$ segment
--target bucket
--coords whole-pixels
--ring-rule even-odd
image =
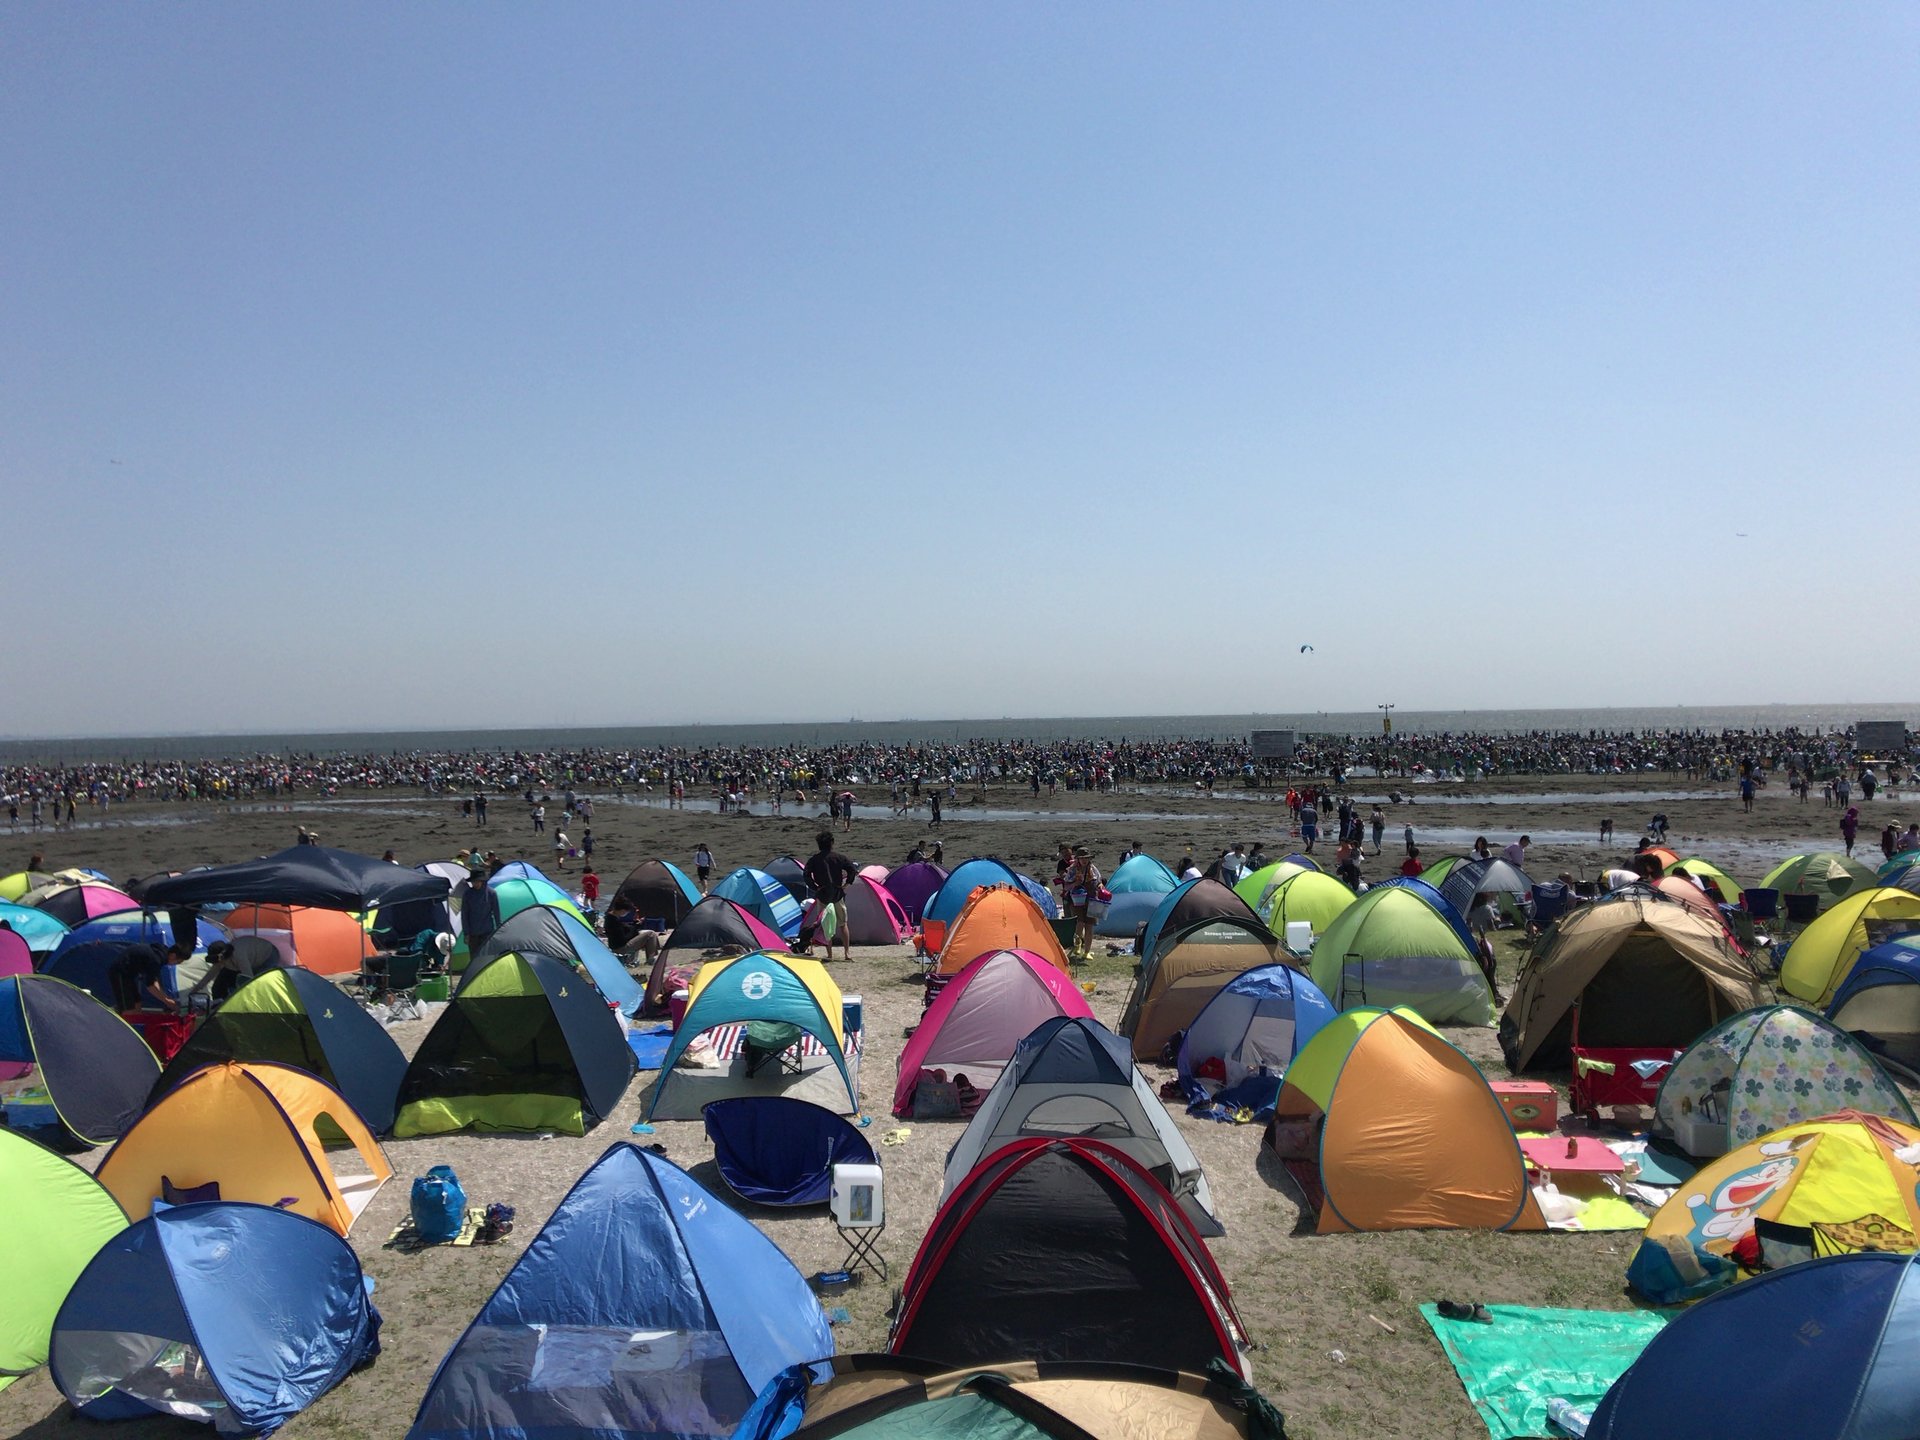
[[[843,1034],[848,1036],[862,1031],[864,1027],[864,1007],[863,996],[859,994],[843,994]]]
[[[674,991],[670,994],[667,1006],[670,1026],[677,1033],[688,1008],[690,993],[688,989],[682,988]]]

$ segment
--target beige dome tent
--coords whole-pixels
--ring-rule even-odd
[[[1735,949],[1722,926],[1685,904],[1641,888],[1580,908],[1563,918],[1540,939],[1525,964],[1498,1028],[1502,1049],[1512,1071],[1567,1066],[1574,1009],[1578,1005],[1582,1046],[1685,1048],[1716,1023],[1754,1006],[1772,1003],[1771,989],[1753,963]]]

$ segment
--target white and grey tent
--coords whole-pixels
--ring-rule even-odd
[[[947,1156],[941,1201],[954,1193],[982,1160],[1016,1140],[1070,1136],[1097,1139],[1118,1148],[1151,1173],[1176,1199],[1202,1236],[1224,1235],[1201,1165],[1144,1075],[1134,1065],[1128,1043],[1091,1018],[1061,1015],[1045,1021],[1025,1038]]]
[[[1485,859],[1468,860],[1456,865],[1442,878],[1437,888],[1462,916],[1469,913],[1478,894],[1507,894],[1515,897],[1515,903],[1523,908],[1531,907],[1533,882],[1523,871],[1504,858],[1496,856]]]

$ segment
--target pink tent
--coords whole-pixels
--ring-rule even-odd
[[[1060,1015],[1092,1019],[1092,1012],[1074,980],[1048,959],[1026,950],[997,950],[978,957],[958,972],[935,999],[902,1052],[893,1105],[895,1116],[910,1116],[917,1084],[925,1073],[938,1068],[950,1079],[961,1073],[981,1093],[989,1089],[1011,1058],[1020,1041],[1047,1019]]]
[[[23,937],[9,929],[0,931],[0,979],[33,973],[32,955]],[[0,1062],[0,1081],[8,1081],[22,1078],[32,1073],[33,1067],[30,1062]]]
[[[847,921],[851,946],[880,946],[900,944],[912,939],[913,927],[904,910],[884,883],[863,872],[847,887],[846,898]],[[816,920],[816,902],[808,901],[801,933],[805,936]]]

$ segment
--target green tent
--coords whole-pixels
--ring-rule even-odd
[[[1304,871],[1286,878],[1273,892],[1260,915],[1275,935],[1284,938],[1286,924],[1291,921],[1306,921],[1316,936],[1322,935],[1337,917],[1356,902],[1356,894],[1340,879],[1322,872]]]
[[[1740,884],[1718,867],[1698,856],[1685,858],[1669,868],[1668,873],[1687,876],[1700,880],[1709,881],[1719,889],[1722,902],[1731,905],[1739,905],[1744,891]]]
[[[0,1214],[7,1218],[6,1302],[0,1306],[0,1390],[46,1361],[55,1316],[75,1281],[101,1247],[128,1224],[114,1198],[86,1172],[55,1153],[10,1130],[0,1126]]]
[[[619,1022],[593,983],[560,959],[533,952],[507,952],[477,963],[417,1049],[401,1082],[394,1136],[404,1138],[469,1130],[486,1133],[554,1131],[579,1136],[612,1113],[635,1071],[635,1061]]]
[[[1875,870],[1866,864],[1838,852],[1822,851],[1790,857],[1774,868],[1762,879],[1759,889],[1778,889],[1783,895],[1806,894],[1817,896],[1822,908],[1857,889],[1873,887],[1879,883]]]
[[[1296,875],[1313,872],[1310,867],[1288,860],[1281,860],[1245,874],[1233,887],[1234,892],[1264,920],[1272,893],[1278,886]]]
[[[1311,977],[1339,1010],[1365,1005],[1387,1008],[1404,1005],[1428,1020],[1493,1024],[1493,995],[1479,964],[1446,918],[1418,892],[1408,886],[1390,885],[1373,887],[1340,913],[1316,942],[1311,961]]]

